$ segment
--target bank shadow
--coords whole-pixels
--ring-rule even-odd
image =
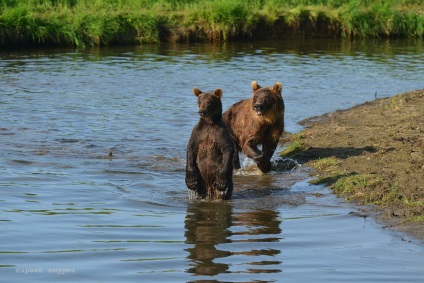
[[[282,252],[274,246],[275,242],[280,242],[282,231],[280,225],[282,221],[278,212],[270,210],[252,210],[234,213],[231,202],[221,201],[202,201],[196,200],[188,204],[187,213],[185,221],[185,233],[186,243],[192,246],[186,249],[188,253],[189,266],[186,272],[194,275],[213,276],[224,273],[275,273],[282,272],[279,267],[282,262],[274,257]],[[256,262],[258,258],[267,257],[265,262]],[[262,247],[258,249],[258,243],[263,243]],[[272,246],[267,247],[267,243]],[[189,282],[198,282],[194,280]]]
[[[340,159],[345,159],[354,156],[358,156],[366,152],[374,153],[378,150],[372,146],[366,146],[361,148],[351,147],[310,147],[307,149],[297,153],[293,158],[294,159],[301,164],[325,158],[334,157]]]

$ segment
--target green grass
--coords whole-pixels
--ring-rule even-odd
[[[279,153],[280,157],[291,158],[293,158],[297,156],[297,155],[305,150],[305,146],[303,142],[303,138],[302,134],[295,134],[290,137],[290,142],[286,148],[281,152]]]
[[[403,99],[402,95],[397,96],[390,98],[392,99],[386,100],[382,100],[381,104],[386,111],[397,111],[401,109],[403,104]]]
[[[0,0],[0,44],[9,46],[31,44],[85,46],[95,45],[151,43],[161,41],[209,41],[216,42],[242,38],[269,37],[280,37],[296,35],[309,36],[368,37],[387,37],[391,36],[422,37],[424,33],[424,6],[421,0],[245,0],[70,0]]]
[[[337,194],[345,197],[348,202],[353,199],[359,201],[366,205],[373,204],[385,207],[396,203],[411,208],[417,208],[420,210],[424,206],[424,202],[415,200],[412,196],[409,198],[399,193],[396,183],[389,186],[384,185],[381,177],[375,174],[361,174],[353,172],[349,173],[342,173],[337,171],[333,171],[323,177],[320,177],[310,182],[316,185],[322,184],[326,186]],[[385,186],[385,190],[375,190],[375,188],[380,188]],[[420,221],[420,219],[416,219],[416,221]]]
[[[323,171],[331,169],[339,163],[336,159],[332,157],[327,157],[329,158],[323,158],[318,160],[314,162],[313,167]]]
[[[406,221],[415,222],[424,222],[424,215],[419,215],[411,217],[407,219],[406,220]]]
[[[332,187],[332,188],[336,193],[344,195],[349,195],[351,196],[357,193],[362,191],[367,185],[368,181],[367,180],[367,176],[360,174],[352,174],[354,175],[346,176],[342,177],[336,181]]]
[[[359,199],[363,200],[364,204],[376,204],[385,205],[398,197],[396,187],[388,190],[381,194],[376,194],[373,189],[377,186],[381,186],[381,178],[376,175],[370,174],[359,174],[354,172],[350,173],[343,173],[335,171],[324,177],[321,177],[311,182],[311,183],[316,185],[323,184],[328,187],[336,193],[343,196],[348,200],[355,199]]]

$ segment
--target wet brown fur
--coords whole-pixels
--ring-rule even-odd
[[[278,144],[278,140],[284,130],[284,102],[281,94],[282,90],[282,84],[277,82],[272,87],[262,87],[254,80],[251,85],[253,93],[253,97],[241,101],[234,104],[223,114],[223,118],[229,129],[237,151],[234,156],[233,163],[235,169],[241,168],[238,153],[241,152],[248,157],[254,160],[261,171],[265,173],[271,171],[271,158]],[[258,145],[262,145],[262,151],[258,149]]]
[[[235,149],[234,144],[227,127],[222,118],[222,104],[221,100],[222,94],[222,89],[217,89],[213,92],[205,93],[194,87],[193,92],[198,99],[198,113],[200,117],[199,121],[194,127],[187,147],[186,184],[189,189],[189,194],[191,198],[230,199],[233,191],[233,182],[232,180],[233,166],[232,162]]]

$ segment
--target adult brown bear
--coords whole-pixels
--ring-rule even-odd
[[[222,94],[222,89],[217,89],[212,92],[204,92],[194,87],[193,92],[198,99],[198,113],[200,117],[199,121],[194,127],[187,147],[186,184],[189,190],[190,197],[201,198],[226,199],[230,199],[233,191],[233,179],[232,181],[233,167],[232,161],[235,150],[235,147],[229,131],[225,123],[222,118],[222,104],[221,100]]]
[[[281,94],[282,90],[282,84],[278,82],[271,87],[261,87],[255,80],[251,84],[253,92],[253,97],[233,104],[223,115],[224,120],[228,127],[235,144],[237,152],[234,155],[233,165],[235,169],[240,169],[240,164],[238,152],[241,152],[248,157],[254,160],[260,170],[265,173],[271,171],[271,158],[278,144],[279,138],[282,134],[284,130],[284,115],[285,105]],[[262,151],[258,149],[258,145],[262,145]]]

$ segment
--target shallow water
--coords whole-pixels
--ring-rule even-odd
[[[192,94],[193,86],[208,91],[219,87],[224,90],[223,108],[251,95],[250,82],[255,79],[264,86],[282,82],[286,109],[286,131],[295,132],[301,129],[297,122],[305,118],[348,107],[379,97],[384,97],[424,87],[424,57],[422,41],[369,41],[354,43],[326,40],[238,43],[215,46],[204,44],[105,48],[89,50],[52,50],[0,51],[0,145],[0,274],[3,282],[55,282],[59,281],[114,282],[294,282],[421,282],[424,275],[424,248],[421,244],[403,235],[385,229],[371,218],[358,216],[358,208],[337,198],[322,187],[308,185],[308,169],[300,167],[286,171],[274,171],[268,175],[261,175],[244,160],[246,167],[234,174],[235,190],[231,202],[189,201],[184,183],[186,146],[193,126],[197,121],[196,99]]]

